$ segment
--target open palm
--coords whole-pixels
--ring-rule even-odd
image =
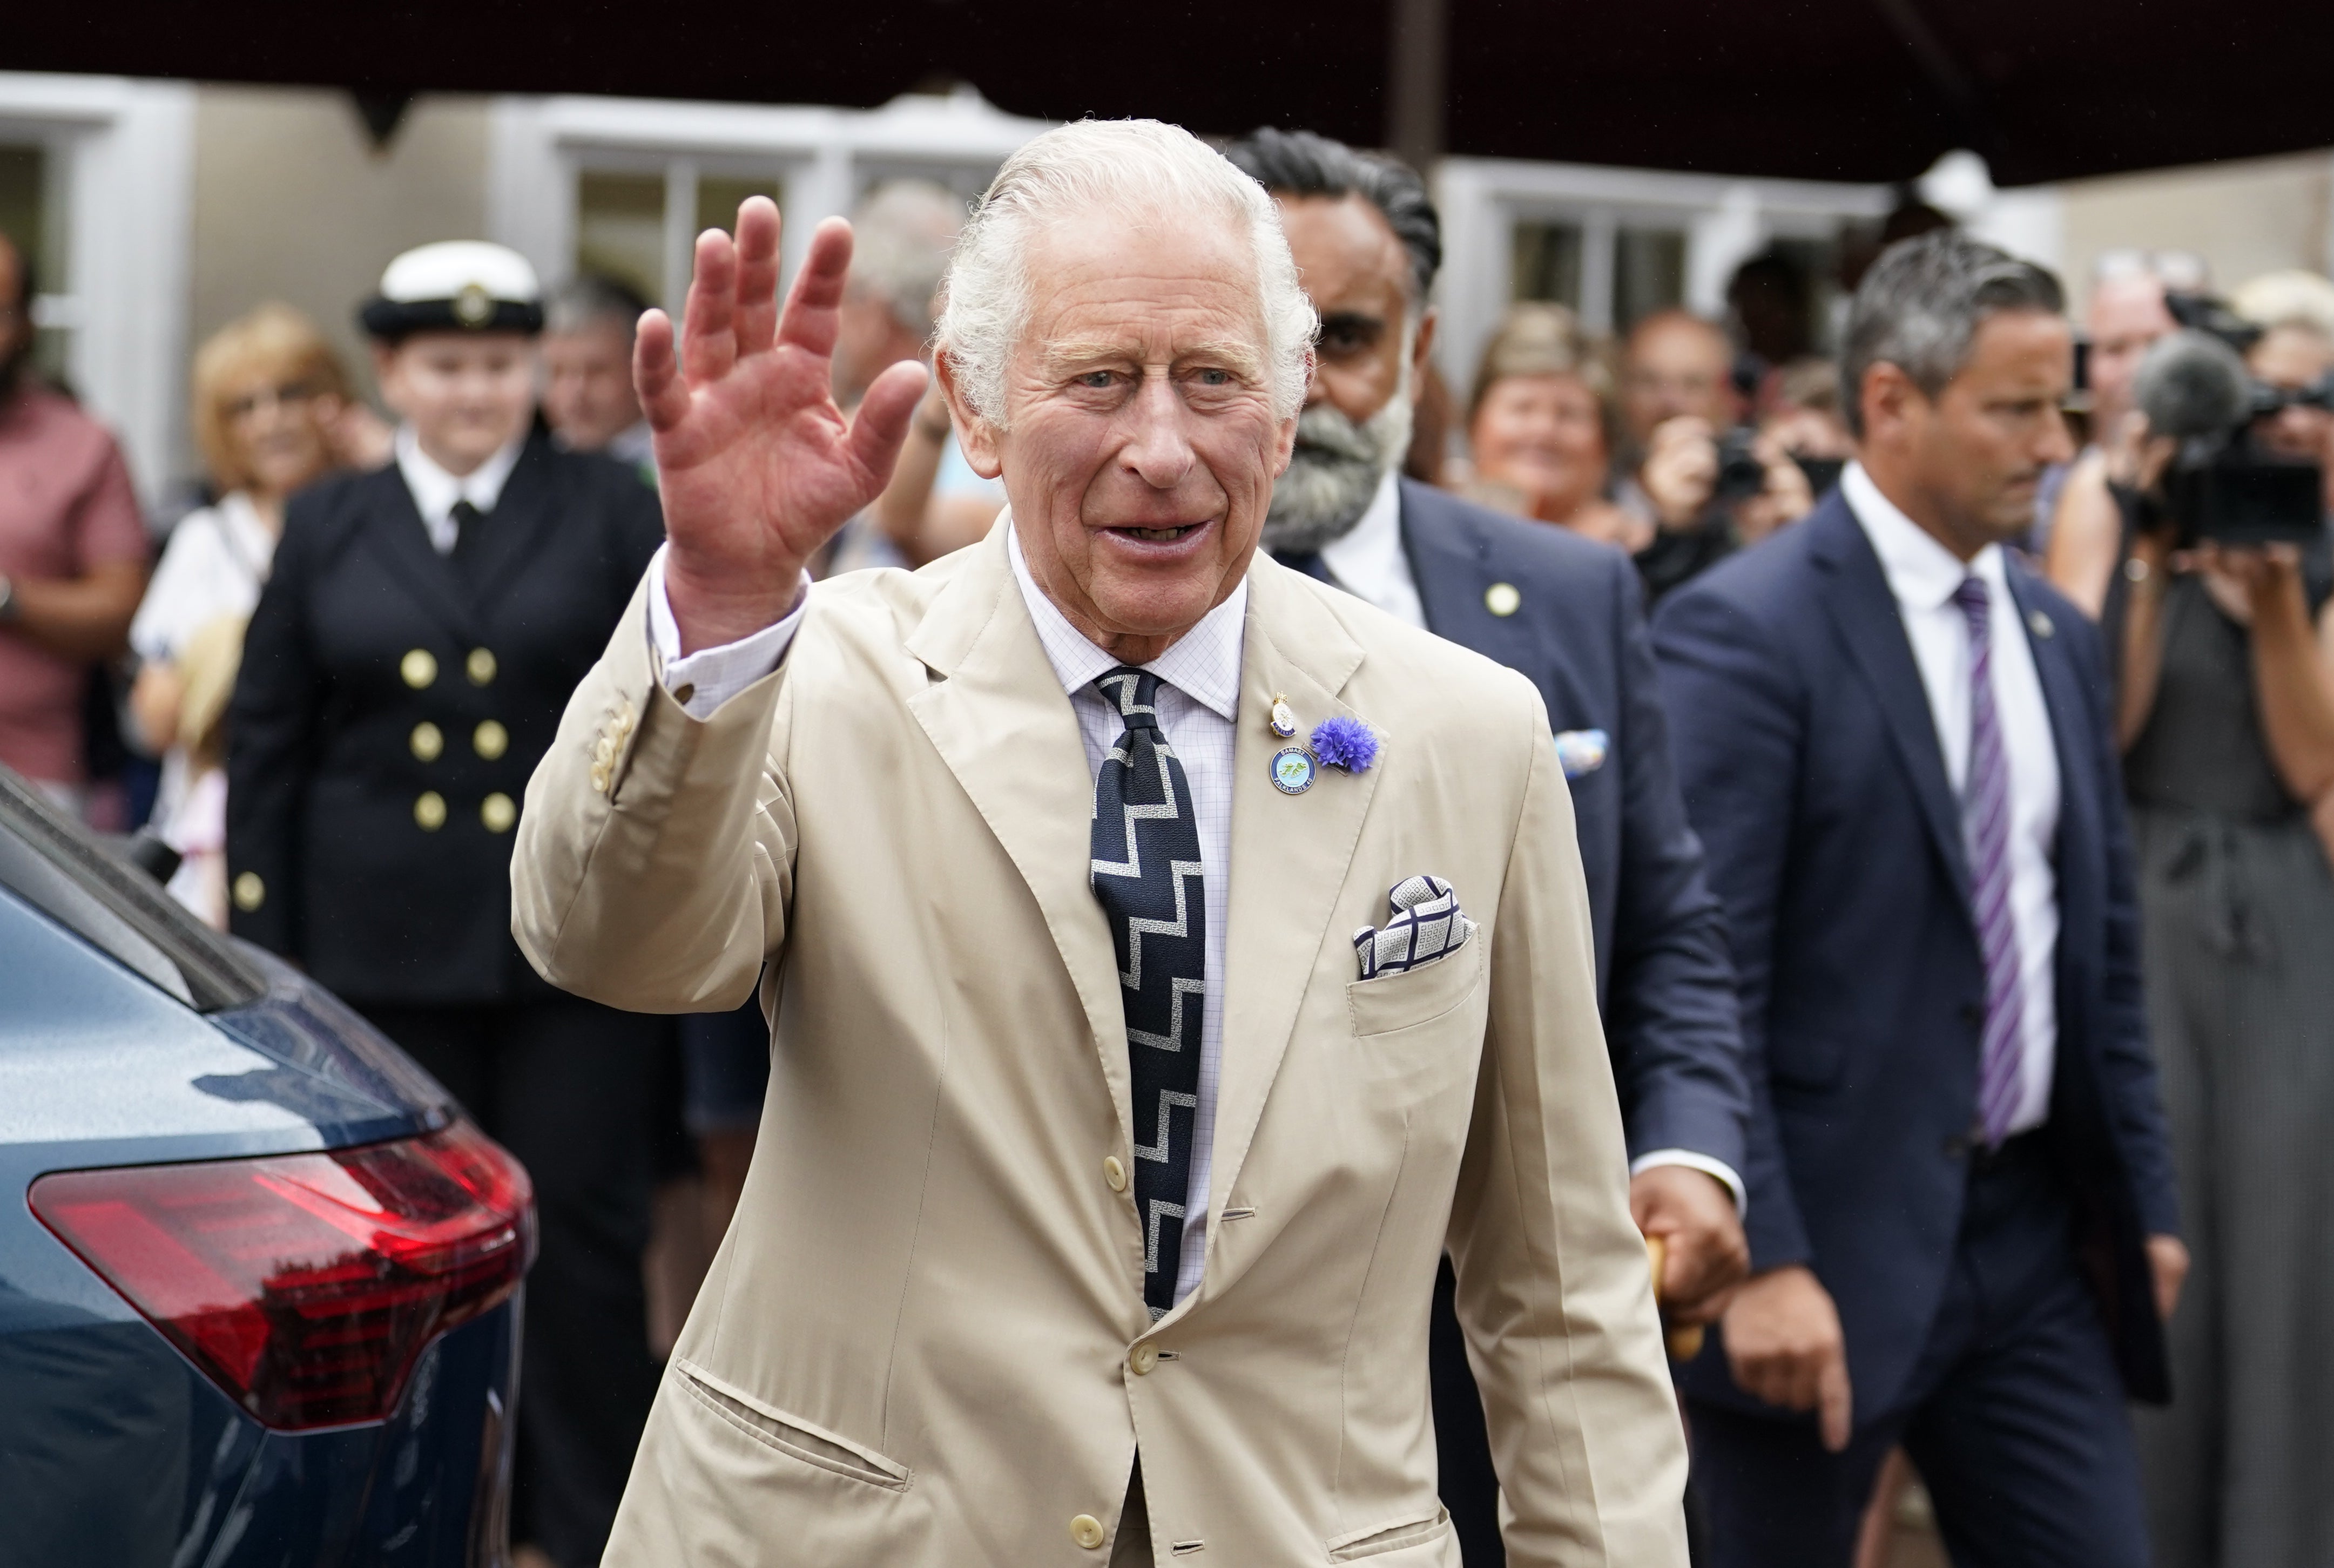
[[[779,620],[796,598],[801,572],[815,552],[883,489],[922,386],[923,371],[913,362],[894,366],[874,381],[853,419],[844,418],[831,392],[831,361],[852,246],[848,224],[834,218],[820,225],[780,313],[777,299],[779,215],[768,197],[754,197],[739,207],[735,241],[715,229],[700,236],[678,352],[671,321],[657,310],[641,318],[635,353],[635,381],[651,428],[668,535],[666,586],[686,651],[737,640]]]

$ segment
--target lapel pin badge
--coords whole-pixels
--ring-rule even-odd
[[[1486,589],[1483,598],[1486,609],[1495,617],[1505,618],[1514,615],[1520,607],[1521,596],[1519,590],[1512,583],[1504,581],[1492,583]]]
[[[1302,746],[1289,746],[1278,751],[1271,759],[1270,776],[1274,786],[1285,794],[1299,794],[1310,788],[1317,774],[1314,756]]]
[[[2033,636],[2047,640],[2055,635],[2055,625],[2049,617],[2042,611],[2037,610],[2030,612],[2027,621]]]
[[[1276,693],[1270,705],[1268,724],[1271,731],[1276,736],[1286,739],[1294,736],[1297,726],[1296,717],[1284,695]]]

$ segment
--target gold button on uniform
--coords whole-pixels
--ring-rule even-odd
[[[434,656],[426,649],[416,648],[402,656],[399,665],[400,677],[410,688],[418,690],[428,688],[437,678],[438,666]]]
[[[435,762],[442,753],[444,744],[442,732],[434,723],[424,721],[414,726],[410,736],[410,746],[413,755],[423,763]]]
[[[488,719],[480,722],[475,728],[472,736],[474,750],[480,758],[489,761],[499,759],[508,749],[508,735],[505,726],[497,721]]]
[[[472,683],[481,687],[490,684],[496,678],[497,666],[495,655],[488,649],[477,648],[470,651],[465,661],[466,673]]]
[[[1129,1352],[1128,1363],[1132,1371],[1138,1376],[1146,1376],[1154,1370],[1158,1362],[1159,1353],[1154,1344],[1147,1342],[1136,1345]]]
[[[488,794],[481,803],[480,813],[481,820],[489,832],[498,833],[507,832],[516,821],[517,810],[510,796],[501,792],[495,792]]]
[[[1073,1540],[1078,1546],[1090,1550],[1100,1547],[1104,1543],[1105,1533],[1101,1522],[1092,1515],[1079,1514],[1070,1523],[1070,1533]]]
[[[263,880],[255,872],[246,871],[235,878],[232,888],[232,898],[236,909],[246,913],[256,911],[264,903],[265,890]]]
[[[1503,618],[1513,615],[1520,606],[1521,599],[1520,592],[1514,584],[1501,581],[1489,586],[1484,592],[1485,608],[1494,616]]]
[[[1127,1185],[1127,1175],[1124,1165],[1118,1158],[1114,1155],[1105,1157],[1103,1162],[1103,1172],[1106,1184],[1114,1192],[1124,1192]]]
[[[437,831],[444,824],[448,811],[442,794],[429,790],[418,797],[413,807],[414,819],[419,826],[428,832]]]

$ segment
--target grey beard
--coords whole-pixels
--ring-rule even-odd
[[[1358,425],[1327,402],[1316,405],[1300,414],[1290,466],[1277,481],[1262,531],[1262,544],[1277,553],[1312,554],[1350,532],[1367,509],[1384,476],[1402,460],[1410,445],[1413,411],[1406,385],[1374,417]]]

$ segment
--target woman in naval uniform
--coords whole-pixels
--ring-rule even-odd
[[[598,657],[663,534],[656,494],[622,464],[555,447],[535,424],[535,341],[542,317],[536,277],[523,257],[498,245],[448,241],[400,255],[362,312],[383,397],[402,420],[389,467],[327,480],[291,500],[272,575],[255,610],[229,716],[228,882],[233,931],[297,961],[419,1059],[534,1176],[542,1241],[526,1296],[513,1532],[568,1568],[598,1563],[653,1392],[640,1261],[650,1226],[653,1123],[670,1022],[616,1012],[558,992],[535,976],[510,937],[508,869],[519,802],[574,688]]]

